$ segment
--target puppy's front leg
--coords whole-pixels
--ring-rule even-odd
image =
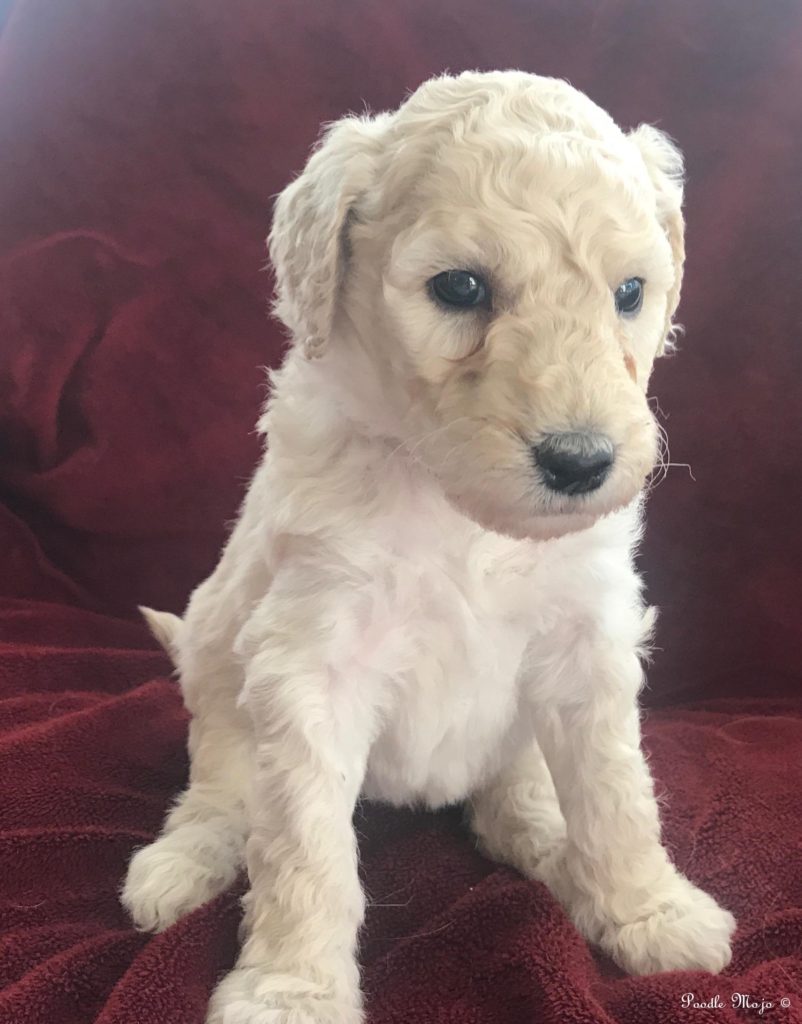
[[[351,819],[363,780],[371,733],[371,711],[363,703],[357,665],[343,666],[322,658],[328,647],[342,647],[336,638],[329,644],[319,616],[313,621],[291,622],[273,607],[270,611],[270,636],[250,659],[243,700],[253,719],[256,742],[255,776],[249,803],[250,833],[246,853],[251,889],[245,900],[244,945],[235,969],[220,983],[211,1001],[208,1024],[359,1024],[362,1018],[356,950],[357,933],[363,918],[364,902],[357,872],[357,847]]]
[[[561,679],[562,698],[556,688],[539,719],[538,734],[568,824],[565,857],[544,861],[542,878],[567,908],[579,929],[613,956],[626,971],[639,974],[678,969],[722,970],[730,961],[730,938],[736,923],[731,915],[674,868],[661,844],[659,816],[650,773],[642,752],[637,696],[642,671],[635,651],[618,649],[614,642],[599,639],[576,645],[569,674]]]

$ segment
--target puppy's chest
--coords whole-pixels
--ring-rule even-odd
[[[533,628],[524,595],[533,593],[533,572],[522,559],[521,546],[485,535],[485,539],[452,537],[450,542],[411,561],[400,555],[392,567],[390,611],[395,635],[395,656],[389,669],[391,697],[381,732],[371,752],[365,795],[401,803],[419,800],[435,806],[464,798],[499,764],[502,756],[521,742],[530,729],[520,701],[519,668]]]

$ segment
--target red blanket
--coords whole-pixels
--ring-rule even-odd
[[[676,464],[652,496],[643,565],[651,597],[663,610],[648,699],[647,741],[663,802],[666,839],[679,866],[735,912],[740,922],[732,965],[721,978],[689,973],[628,980],[586,946],[545,890],[478,856],[456,810],[434,816],[363,807],[358,823],[369,908],[361,955],[372,1024],[498,1024],[757,1020],[802,1021],[802,711],[799,638],[802,621],[802,378],[799,184],[802,150],[802,8],[793,0],[680,0],[566,4],[564,0],[404,0],[383,4],[363,0],[16,0],[0,36],[0,1019],[19,1024],[200,1024],[211,985],[236,954],[237,893],[221,898],[155,939],[132,931],[116,896],[131,850],[153,835],[186,773],[184,712],[167,664],[132,613],[137,602],[180,610],[191,586],[211,568],[258,451],[252,428],[263,392],[259,367],[277,362],[282,341],[265,314],[271,279],[261,271],[271,198],[300,166],[320,122],[353,108],[396,105],[407,88],[442,68],[515,66],[571,78],[626,124],[653,120],[678,138],[688,157],[689,256],[681,356],[660,365],[654,381]]]

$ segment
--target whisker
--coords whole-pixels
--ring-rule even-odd
[[[655,413],[663,419],[666,420],[670,418],[670,413],[665,412],[660,405],[658,396],[652,395],[647,398],[647,403],[654,406]]]
[[[694,476],[691,464],[689,463],[669,462],[665,464],[667,468],[684,468],[688,470],[688,474],[693,482],[697,482],[697,478]]]
[[[683,468],[687,470],[691,479],[696,483],[696,478],[693,473],[691,464],[682,462],[673,462],[671,458],[668,436],[666,430],[659,421],[655,420],[658,433],[659,450],[657,464],[647,484],[646,489],[648,493],[652,493],[667,477],[670,468]]]
[[[406,449],[406,453],[414,458],[416,450],[429,439],[444,431],[449,429],[459,422],[470,419],[466,416],[461,416],[420,436],[410,448],[409,442],[405,440],[401,441],[387,456],[388,460],[398,453],[401,449]]]

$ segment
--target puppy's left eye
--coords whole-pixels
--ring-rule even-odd
[[[481,307],[488,308],[490,300],[490,291],[485,281],[479,276],[468,270],[455,269],[442,272],[431,279],[429,285],[432,294],[443,305],[454,308],[465,309]]]
[[[643,301],[645,283],[642,278],[634,277],[626,280],[619,285],[614,294],[615,307],[618,313],[625,316],[634,316],[640,311]]]

